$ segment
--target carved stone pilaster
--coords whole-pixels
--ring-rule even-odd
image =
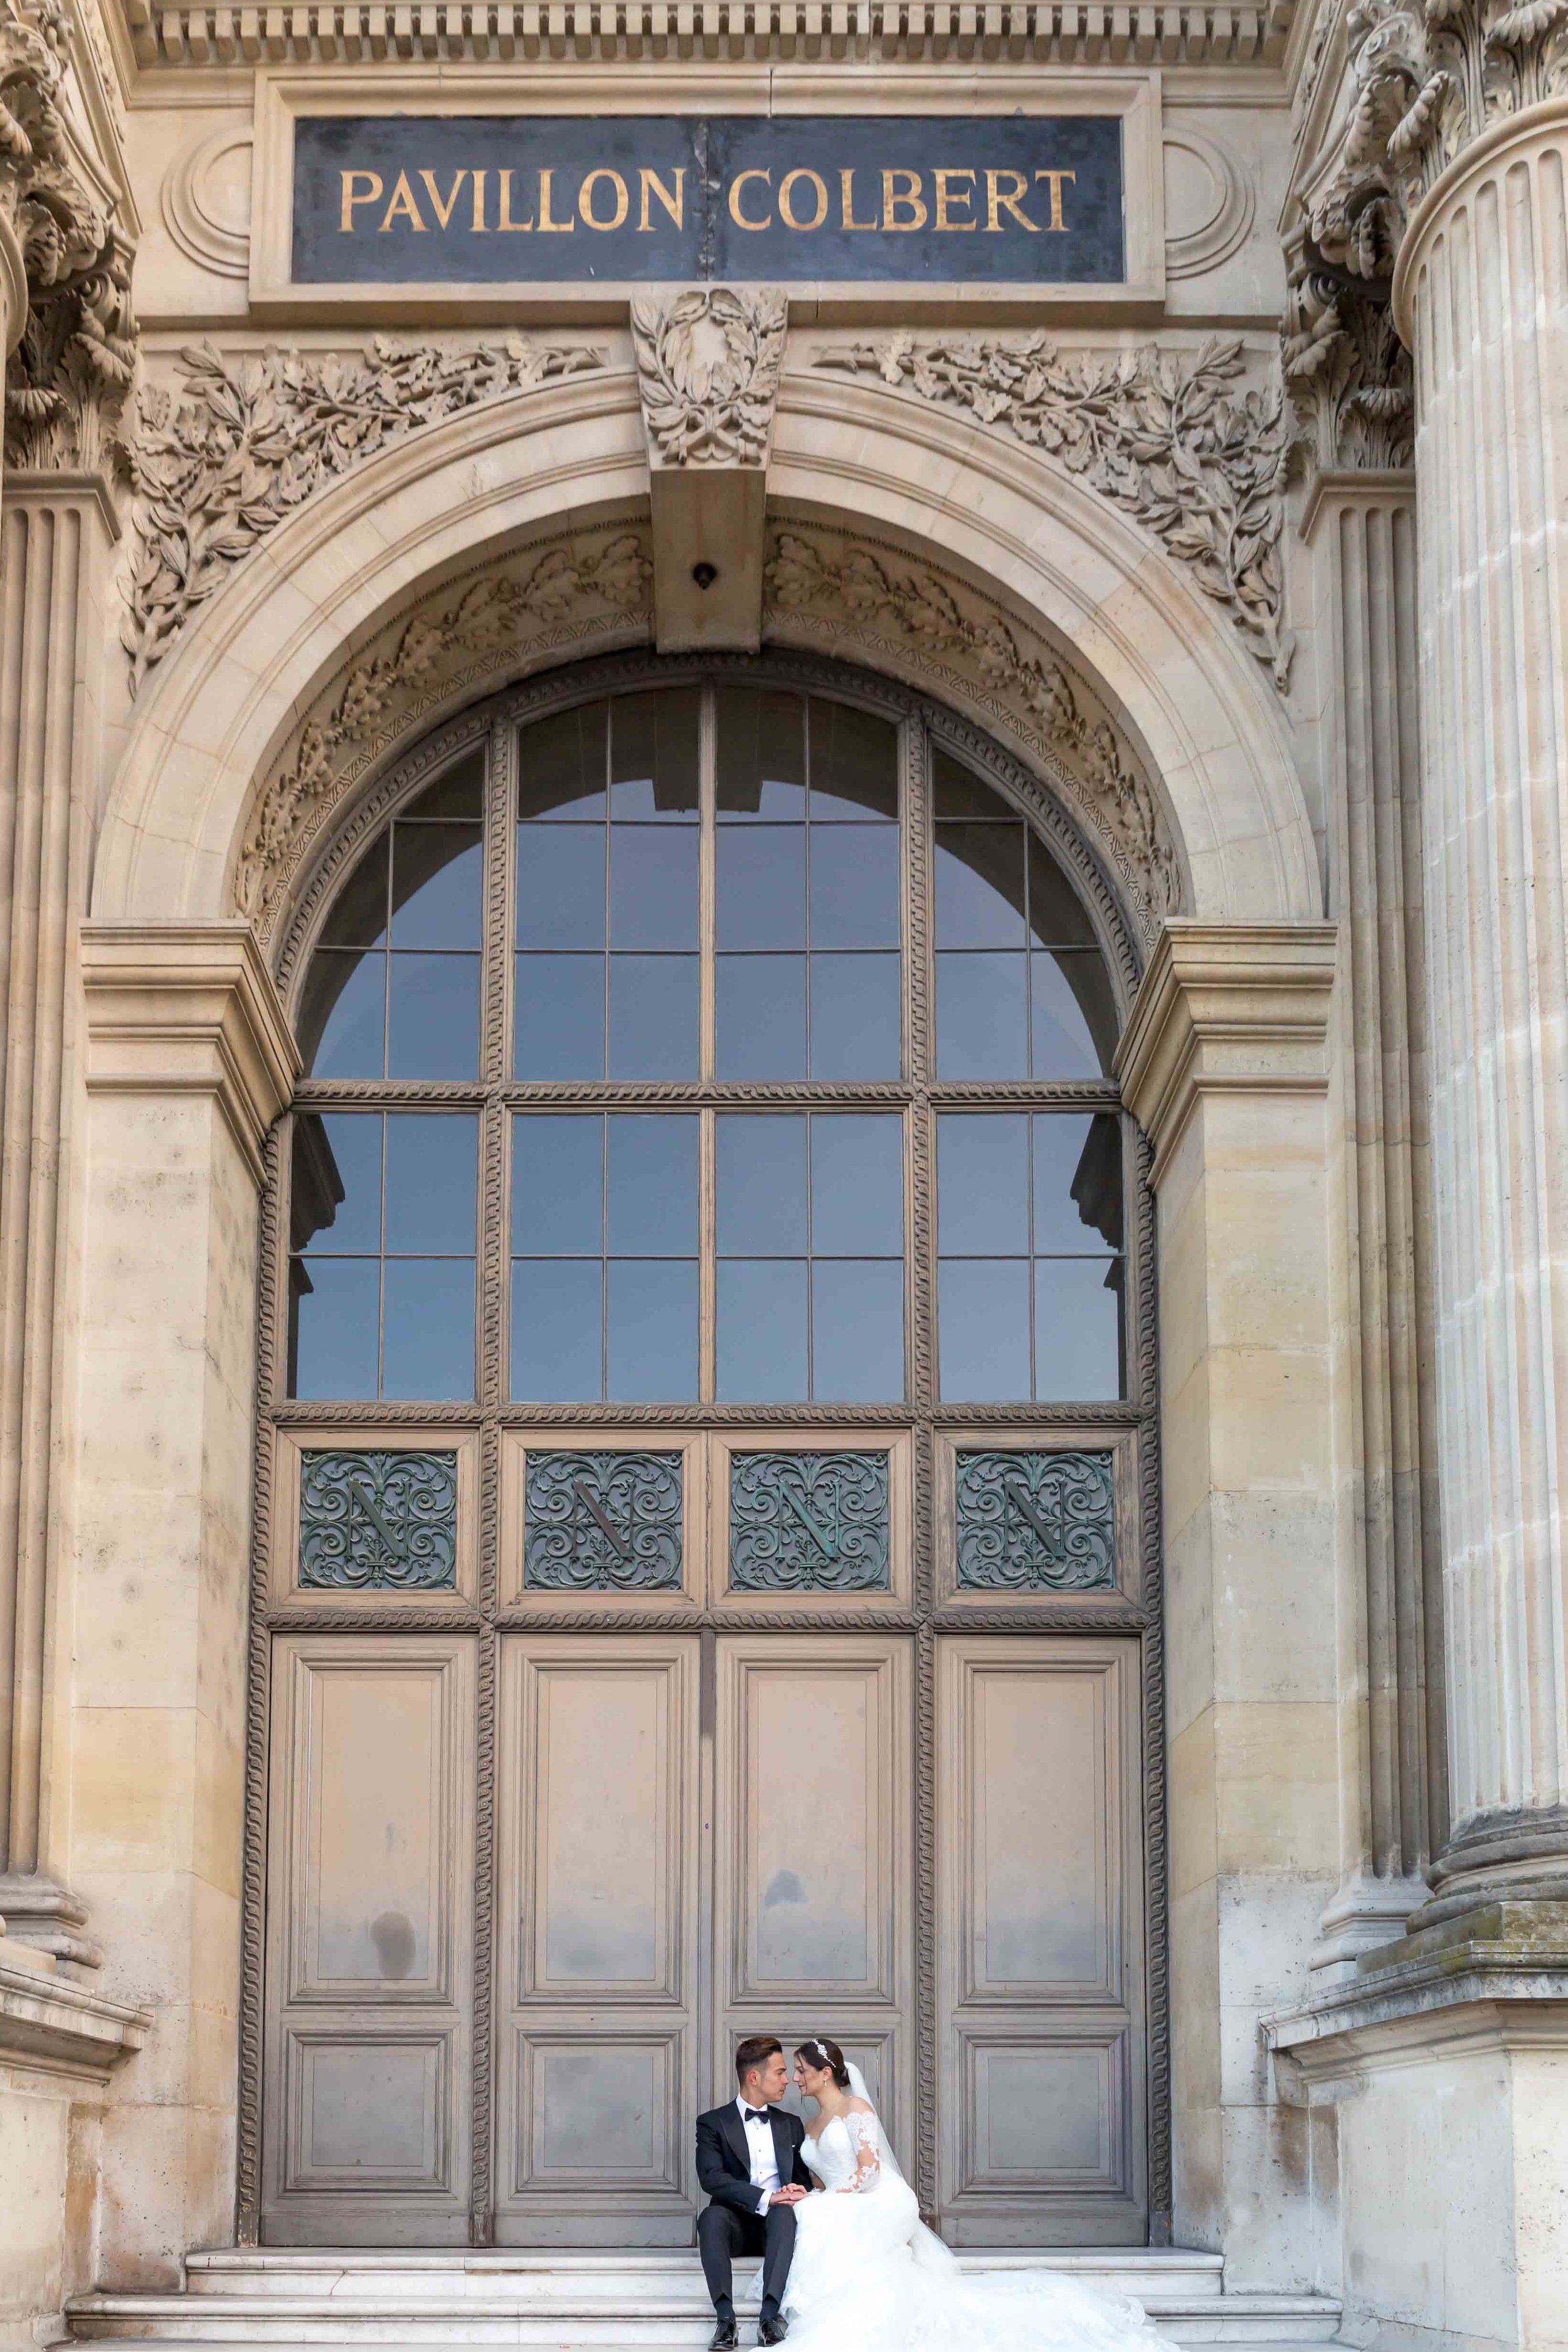
[[[631,305],[631,326],[647,449],[653,522],[655,640],[660,650],[756,649],[761,635],[765,478],[787,329],[787,300],[782,290],[690,287],[668,303],[641,299]]]
[[[1304,446],[1318,472],[1402,470],[1413,462],[1414,396],[1410,358],[1394,328],[1385,284],[1358,280],[1346,270],[1316,263],[1300,239],[1290,261],[1286,311],[1281,331],[1281,363]]]

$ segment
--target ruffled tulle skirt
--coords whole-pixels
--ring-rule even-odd
[[[1159,2339],[1138,2303],[1049,2271],[966,2276],[949,2250],[920,2223],[914,2194],[901,2179],[886,2179],[867,2194],[814,2193],[796,2207],[797,2238],[783,2309],[791,2322],[788,2352],[1150,2352]]]

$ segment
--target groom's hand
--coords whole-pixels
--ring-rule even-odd
[[[803,2200],[807,2192],[799,2184],[791,2183],[773,2191],[768,2203],[792,2206]]]

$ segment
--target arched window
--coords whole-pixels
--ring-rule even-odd
[[[292,1150],[287,1395],[302,1401],[463,1402],[481,1395],[480,1333],[505,1328],[489,1380],[500,1405],[1097,1403],[1126,1395],[1123,1170],[1119,1117],[1110,1095],[1118,991],[1083,889],[1017,804],[945,747],[933,745],[916,806],[906,721],[817,691],[724,680],[606,694],[510,729],[468,751],[397,806],[335,888],[310,953],[298,1010],[307,1076]],[[931,1395],[922,1400],[910,1340],[916,1327],[936,1329]]]

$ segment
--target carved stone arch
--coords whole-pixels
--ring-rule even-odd
[[[352,805],[341,799],[315,832],[276,930],[274,970],[290,1013],[295,1010],[310,949],[331,901],[366,844],[391,815],[467,750],[484,741],[494,725],[520,724],[605,695],[656,683],[674,685],[710,677],[795,686],[858,703],[896,721],[915,719],[931,739],[975,771],[1027,819],[1070,876],[1090,916],[1106,957],[1123,1022],[1131,1009],[1144,960],[1143,908],[1128,895],[1097,836],[1058,780],[1043,778],[1005,747],[987,728],[930,697],[839,658],[766,648],[761,655],[662,655],[637,650],[561,665],[463,709],[383,763]]]
[[[398,741],[519,672],[647,640],[650,622],[633,576],[647,561],[647,467],[635,379],[616,367],[506,394],[405,435],[294,511],[195,614],[138,702],[107,810],[94,883],[94,915],[214,919],[243,905],[271,933],[277,914],[247,900],[241,873],[267,792],[296,768],[310,728],[341,733],[347,788],[397,754],[369,709],[397,667]],[[1026,614],[1042,647],[1063,648],[1085,699],[1113,724],[1129,768],[1157,782],[1184,910],[1208,919],[1300,919],[1320,910],[1311,829],[1273,688],[1234,630],[1132,525],[1029,450],[976,424],[856,383],[798,374],[784,380],[768,486],[775,514],[910,550],[1012,620]],[[975,609],[974,669],[960,696],[935,653],[926,684],[994,730],[1001,698],[984,667],[988,621]],[[496,641],[437,680],[427,629],[470,636],[477,595]],[[899,662],[864,643],[852,658],[906,676],[921,646],[916,630]],[[289,844],[289,875],[320,827],[313,818]],[[1031,767],[1042,764],[1020,727],[1001,730]],[[1065,756],[1052,780],[1086,809]],[[822,644],[802,624],[793,642]]]

